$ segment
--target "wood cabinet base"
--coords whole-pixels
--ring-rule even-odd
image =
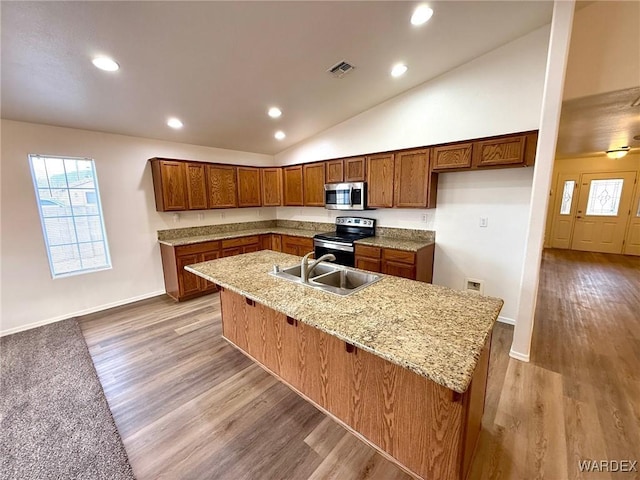
[[[490,344],[489,336],[469,389],[463,394],[457,393],[410,371],[351,345],[319,330],[228,290],[221,289],[223,335],[225,339],[303,397],[413,476],[424,479],[460,480],[466,478],[479,436],[484,403]]]

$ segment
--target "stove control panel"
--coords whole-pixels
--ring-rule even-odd
[[[375,220],[366,218],[356,217],[336,217],[336,225],[351,226],[364,227],[373,228],[374,226]]]

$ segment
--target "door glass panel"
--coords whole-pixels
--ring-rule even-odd
[[[603,216],[617,216],[622,192],[623,183],[623,179],[606,179],[604,180],[592,180],[590,186],[589,195],[586,212],[586,215]]]
[[[636,213],[636,217],[640,217],[640,199],[639,197],[638,204]]]
[[[569,180],[564,182],[564,187],[562,195],[562,201],[560,211],[560,215],[569,215],[571,211],[572,202],[574,189],[575,189],[575,180]]]

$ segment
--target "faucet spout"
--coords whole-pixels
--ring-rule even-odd
[[[331,254],[326,254],[315,260],[310,264],[308,262],[310,256],[314,254],[314,252],[309,252],[302,258],[301,265],[301,279],[303,283],[308,283],[309,275],[321,261],[335,261],[336,259],[335,255]]]

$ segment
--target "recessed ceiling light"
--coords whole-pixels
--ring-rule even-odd
[[[279,108],[275,107],[271,107],[268,111],[268,115],[272,118],[277,118],[281,116],[282,115],[282,111]]]
[[[94,66],[102,70],[111,72],[116,71],[120,68],[118,64],[112,59],[108,57],[102,56],[92,58],[92,62]]]
[[[277,131],[274,135],[274,137],[278,140],[283,140],[286,136],[284,132],[282,131]]]
[[[636,135],[632,138],[635,140],[636,140],[640,141],[640,134]]]
[[[411,18],[411,23],[416,26],[421,25],[425,23],[432,17],[433,13],[432,9],[425,5],[420,5],[415,9],[413,14]]]
[[[172,128],[177,129],[179,129],[183,127],[183,125],[182,121],[177,118],[173,117],[167,120],[167,125]]]
[[[623,157],[626,156],[630,149],[630,147],[628,146],[624,146],[616,149],[608,150],[606,153],[608,157],[614,159],[618,159]]]
[[[402,75],[406,72],[408,68],[406,65],[402,64],[396,64],[392,69],[390,74],[394,77],[398,77]]]

